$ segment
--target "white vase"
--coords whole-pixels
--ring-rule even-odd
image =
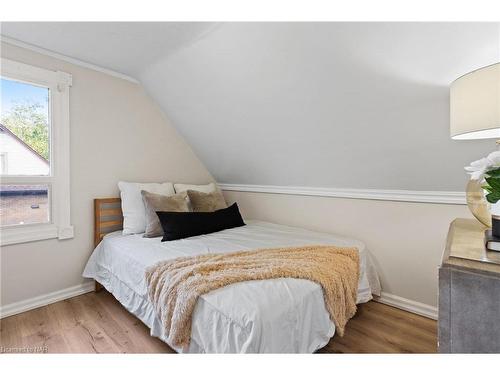
[[[488,203],[485,197],[485,193],[480,182],[476,180],[470,180],[467,185],[466,190],[466,198],[468,207],[471,212],[476,219],[486,226],[491,228],[492,224],[491,220],[492,216],[490,210],[490,203]]]

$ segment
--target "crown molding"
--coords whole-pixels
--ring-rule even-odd
[[[466,204],[465,192],[445,191],[423,191],[401,190],[360,189],[346,188],[327,188],[311,187],[289,186],[263,185],[228,184],[220,183],[219,186],[222,190],[229,191],[294,195],[329,197],[357,199],[409,202],[447,204],[453,204],[462,205]]]
[[[27,43],[18,40],[10,37],[5,36],[0,33],[0,41],[6,43],[42,54],[51,57],[76,65],[96,71],[118,78],[137,84],[141,83],[137,79],[122,73],[90,63],[71,57],[40,47]]]

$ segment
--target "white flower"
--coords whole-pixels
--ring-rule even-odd
[[[482,158],[482,159],[472,162],[469,167],[465,167],[465,170],[471,175],[471,179],[474,180],[482,180],[484,177],[485,172],[491,167],[491,163],[489,159],[487,158]]]
[[[487,156],[487,157],[489,164],[490,169],[495,169],[499,167],[500,167],[500,151],[495,151],[491,153]]]
[[[467,167],[465,169],[471,176],[471,180],[477,180],[482,181],[484,178],[486,173],[491,170],[500,168],[500,151],[495,151],[491,153],[486,157],[473,162]]]

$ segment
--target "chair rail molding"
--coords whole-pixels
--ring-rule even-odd
[[[466,205],[465,192],[449,191],[424,191],[402,190],[366,189],[342,188],[310,187],[294,186],[258,185],[234,184],[219,183],[220,190],[229,191],[280,194],[344,198],[408,202],[427,203]]]

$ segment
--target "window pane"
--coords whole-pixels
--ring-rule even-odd
[[[0,226],[7,226],[40,223],[48,223],[50,220],[50,212],[48,203],[48,193],[49,189],[48,185],[0,185]]]
[[[0,146],[0,174],[5,175],[49,175],[50,169],[49,160],[50,152],[49,89],[8,79],[1,78],[1,87]]]

